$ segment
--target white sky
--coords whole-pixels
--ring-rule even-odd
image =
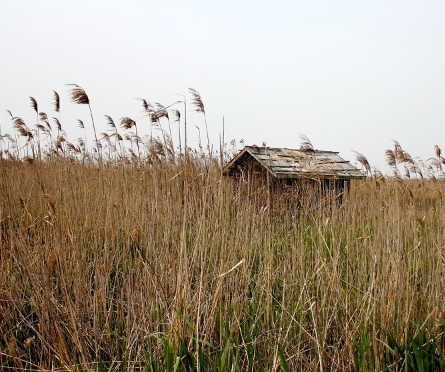
[[[411,155],[425,159],[434,156],[434,144],[445,147],[445,1],[380,0],[346,1],[223,1],[178,0],[156,1],[130,0],[126,1],[0,0],[0,121],[3,133],[12,131],[7,109],[24,120],[31,128],[35,123],[35,115],[29,104],[29,95],[36,98],[41,110],[51,115],[52,90],[58,91],[62,97],[60,119],[71,141],[83,135],[77,124],[78,117],[89,124],[87,107],[69,104],[66,83],[80,84],[89,95],[98,130],[106,131],[105,113],[117,121],[125,115],[140,121],[142,106],[135,98],[140,97],[167,105],[179,99],[171,93],[187,94],[187,87],[193,87],[200,92],[206,108],[212,143],[217,144],[224,114],[226,126],[226,139],[245,139],[246,143],[261,145],[265,140],[269,146],[299,148],[299,132],[307,135],[317,149],[340,151],[340,155],[355,164],[355,156],[350,150],[362,152],[372,164],[384,169],[384,152],[396,138]],[[195,123],[205,130],[202,116],[189,115],[190,133],[196,135]],[[141,120],[142,133],[149,133],[147,121]]]

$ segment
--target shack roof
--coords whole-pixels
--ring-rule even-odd
[[[301,150],[282,148],[276,148],[252,146],[246,146],[243,150],[228,163],[223,170],[224,174],[228,174],[243,166],[252,160],[257,162],[274,177],[282,179],[291,178],[327,178],[348,179],[365,178],[365,175],[348,161],[339,156],[338,152],[315,150]]]

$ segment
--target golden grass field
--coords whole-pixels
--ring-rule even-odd
[[[4,160],[0,162],[1,279],[0,296],[0,365],[21,369],[138,370],[241,370],[368,370],[377,369],[404,370],[408,362],[415,363],[415,347],[420,341],[424,350],[431,351],[424,359],[439,360],[443,369],[445,277],[444,236],[445,185],[441,182],[426,181],[372,180],[354,182],[343,206],[295,206],[292,196],[269,195],[268,187],[253,188],[239,180],[223,178],[217,165],[206,166],[198,159],[190,158],[187,165],[156,163],[148,168],[124,166],[89,166],[63,159],[29,163]]]
[[[170,134],[162,131],[163,139],[151,138],[148,144],[137,140],[122,151],[117,129],[104,140],[105,146],[92,153],[59,137],[48,147],[44,148],[42,127],[33,132],[14,118],[18,134],[28,140],[19,157],[4,147],[0,163],[0,359],[1,370],[100,371],[439,371],[445,370],[445,183],[438,177],[411,179],[374,177],[353,182],[343,204],[299,194],[299,190],[276,191],[267,180],[254,183],[222,176],[220,162],[208,147],[199,151],[180,149],[178,154],[169,142]],[[402,165],[407,156],[395,147],[395,161]],[[137,124],[122,120],[125,130]]]

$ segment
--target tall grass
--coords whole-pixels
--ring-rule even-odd
[[[284,359],[290,370],[353,370],[359,364],[366,365],[370,352],[376,366],[388,359],[390,343],[406,346],[418,335],[424,336],[426,346],[431,340],[438,340],[437,354],[443,358],[444,296],[444,187],[442,183],[424,182],[370,181],[353,183],[347,202],[340,207],[304,205],[297,210],[291,194],[273,197],[269,206],[266,185],[258,188],[233,179],[222,179],[217,166],[208,169],[198,160],[190,158],[186,174],[179,165],[159,162],[144,170],[120,166],[106,168],[89,167],[63,160],[29,164],[16,161],[1,161],[1,300],[1,364],[8,367],[75,368],[119,368],[161,370],[169,363],[182,370],[278,370]],[[399,368],[408,357],[402,353]]]
[[[208,158],[201,152],[189,151],[178,158],[168,141],[150,138],[131,159],[117,150],[99,163],[91,160],[94,156],[70,143],[71,152],[58,150],[42,159],[0,158],[0,364],[3,368],[37,370],[255,371],[444,370],[445,224],[445,186],[442,181],[375,178],[353,182],[343,205],[311,197],[312,189],[275,189],[266,178],[254,182],[222,177],[217,158]],[[107,118],[117,141],[118,132],[112,118]]]

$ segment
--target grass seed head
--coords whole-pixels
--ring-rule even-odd
[[[311,142],[308,137],[303,134],[300,134],[301,145],[299,150],[305,152],[314,152],[314,148],[312,143]]]
[[[47,121],[48,119],[48,117],[46,113],[45,112],[41,112],[37,115],[39,115],[39,119],[42,121]]]
[[[111,116],[107,115],[104,115],[107,120],[107,125],[111,128],[115,130],[116,130],[116,126],[114,121]]]
[[[60,97],[58,93],[54,90],[53,93],[53,103],[54,111],[59,112],[60,110]]]
[[[30,97],[31,105],[31,106],[36,112],[37,114],[38,112],[38,104],[35,98],[34,97]]]
[[[90,104],[89,98],[84,89],[79,86],[75,84],[67,84],[72,87],[69,93],[69,96],[72,102],[78,104]]]
[[[35,338],[35,336],[31,336],[33,337],[29,337],[24,341],[23,346],[26,350],[30,350],[31,347],[34,342]]]
[[[361,153],[354,151],[356,154],[356,159],[363,167],[366,171],[367,174],[371,174],[371,167],[366,157]]]
[[[123,117],[121,120],[121,127],[127,130],[131,129],[132,127],[136,125],[136,122],[132,119],[128,117]]]
[[[61,131],[62,129],[61,124],[58,118],[52,117],[54,118],[52,118],[58,130]]]
[[[203,102],[201,97],[199,93],[195,89],[191,88],[189,88],[189,91],[192,96],[192,103],[195,107],[195,111],[198,112],[205,114],[205,110]]]

